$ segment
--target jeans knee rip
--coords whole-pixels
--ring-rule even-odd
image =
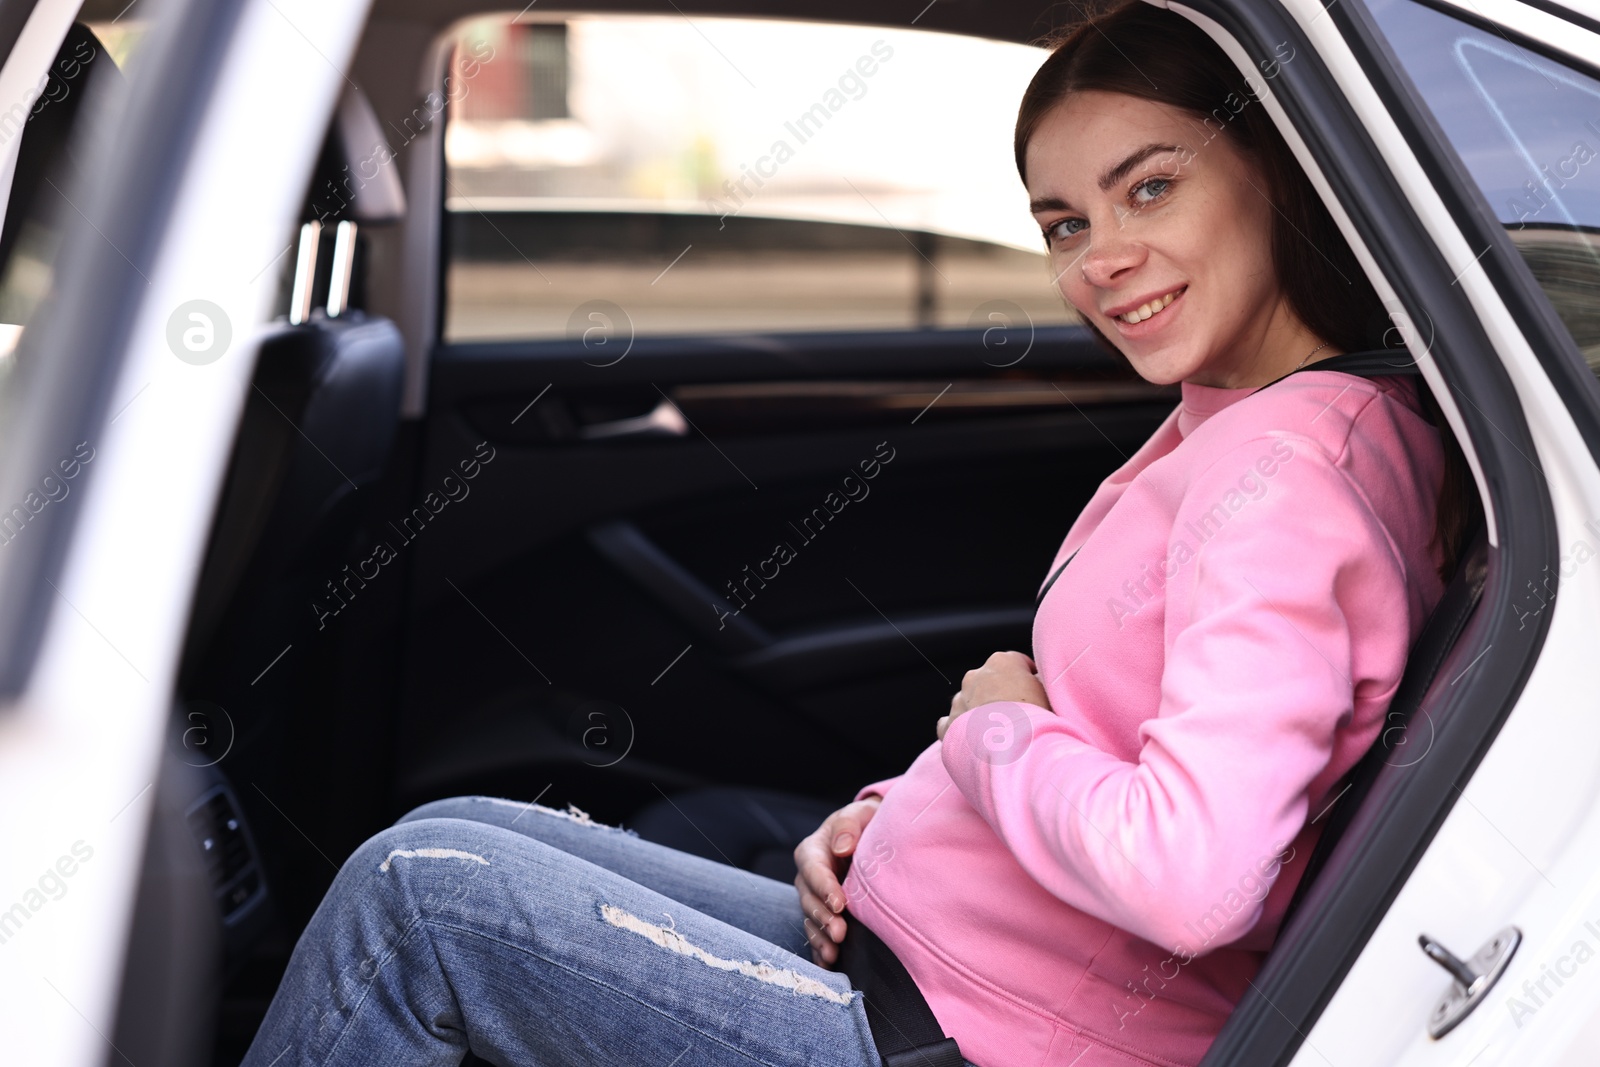
[[[491,864],[488,860],[479,855],[461,850],[448,848],[422,848],[418,849],[393,849],[377,869],[381,872],[388,872],[391,868],[391,862],[397,858],[452,859],[470,860],[487,867]]]
[[[838,993],[821,982],[803,975],[792,969],[774,967],[770,963],[732,960],[715,956],[690,942],[674,930],[647,922],[628,912],[609,904],[600,904],[600,912],[605,921],[614,926],[631,931],[647,938],[657,945],[670,951],[693,958],[715,969],[737,972],[762,982],[790,989],[797,995],[813,996],[840,1004],[852,1004],[855,993]]]
[[[623,833],[635,837],[639,836],[636,831],[618,826],[612,826],[594,821],[590,815],[570,802],[564,811],[537,804],[492,797],[477,798],[489,803],[521,809],[524,813],[531,810],[549,816],[563,818],[583,826]]]

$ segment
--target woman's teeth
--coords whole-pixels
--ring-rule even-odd
[[[1153,301],[1142,305],[1137,309],[1118,316],[1123,321],[1130,324],[1135,324],[1148,319],[1169,305],[1179,293],[1175,291]]]

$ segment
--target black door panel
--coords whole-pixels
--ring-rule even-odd
[[[963,674],[997,648],[1028,650],[1033,599],[1059,541],[1099,482],[1137,448],[1172,407],[1175,393],[1144,385],[1075,330],[1039,331],[1025,360],[1002,369],[978,331],[641,342],[608,367],[580,343],[450,346],[435,361],[420,492],[443,483],[464,457],[492,455],[467,487],[408,548],[412,590],[398,788],[404,802],[475,788],[579,804],[600,818],[625,819],[640,803],[689,784],[748,783],[843,799],[867,779],[899,771],[927,744]],[[690,428],[587,438],[584,431],[646,417],[666,399]]]

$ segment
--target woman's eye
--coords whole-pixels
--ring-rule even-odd
[[[1089,226],[1085,219],[1069,218],[1053,224],[1045,231],[1046,243],[1053,241],[1064,241],[1080,233]]]
[[[1162,197],[1169,189],[1172,183],[1170,179],[1163,177],[1153,177],[1140,183],[1132,189],[1131,197],[1136,205],[1143,206],[1154,202]]]

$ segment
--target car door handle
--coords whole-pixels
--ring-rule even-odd
[[[579,438],[585,440],[608,440],[683,437],[689,433],[689,424],[680,409],[664,396],[651,411],[643,415],[582,426],[578,431]]]

